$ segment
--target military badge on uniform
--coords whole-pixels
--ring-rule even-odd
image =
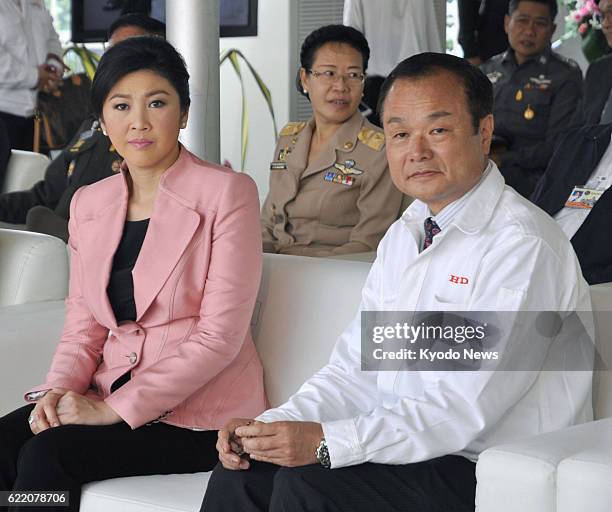
[[[72,160],[69,165],[67,172],[67,176],[69,179],[72,175],[76,166],[76,164],[75,160]]]
[[[534,83],[536,87],[540,90],[547,90],[550,86],[552,82],[551,80],[546,78],[545,75],[539,75],[539,77],[530,77],[530,81]]]
[[[287,169],[287,165],[286,162],[282,161],[278,161],[280,162],[271,162],[270,166],[270,170],[285,170]]]
[[[523,114],[524,118],[529,121],[533,120],[535,116],[535,112],[531,107],[529,104]]]
[[[324,180],[328,182],[341,184],[347,186],[351,186],[354,182],[354,178],[351,176],[344,175],[340,173],[336,173],[333,171],[328,171],[324,176]]]
[[[501,72],[497,71],[493,71],[493,72],[487,74],[487,77],[490,81],[493,84],[497,83],[499,80],[503,75]]]
[[[277,160],[281,162],[284,162],[288,154],[292,152],[292,147],[290,146],[285,146],[285,148],[281,149],[279,152]]]
[[[335,163],[333,167],[338,170],[344,175],[355,175],[355,176],[363,174],[363,171],[355,168],[355,164],[354,160],[347,160],[343,163]]]

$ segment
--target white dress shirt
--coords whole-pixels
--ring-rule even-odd
[[[344,4],[343,23],[359,30],[365,35],[371,50],[370,63],[367,71],[368,75],[377,75],[386,77],[399,62],[413,55],[424,52],[442,52],[440,33],[432,0],[345,0]]]
[[[566,206],[554,215],[555,219],[569,239],[573,237],[586,219],[592,209],[571,208]],[[607,190],[612,184],[612,139],[605,153],[589,178],[588,182],[595,181],[601,183],[600,190]],[[585,187],[586,183],[575,183],[574,186]],[[605,178],[603,181],[596,178]]]
[[[444,372],[422,371],[361,371],[360,311],[591,311],[589,290],[571,245],[552,218],[507,187],[494,164],[487,175],[472,191],[467,201],[448,226],[436,236],[428,250],[420,251],[420,230],[429,208],[417,199],[390,228],[378,247],[378,254],[363,289],[360,310],[336,343],[329,363],[306,382],[286,403],[257,417],[262,421],[296,420],[321,422],[333,468],[365,463],[406,464],[457,453],[474,460],[484,448],[591,420],[591,372],[562,367],[556,371],[464,371]],[[534,342],[533,325],[511,324],[507,342],[522,357],[534,360],[537,368],[546,367],[568,346],[543,350]],[[587,368],[592,356],[587,354],[579,361]],[[461,284],[451,281],[450,275],[465,277]]]
[[[36,105],[37,91],[33,89],[38,81],[38,66],[44,63],[48,54],[53,53],[61,57],[62,51],[59,38],[53,26],[51,17],[42,0],[19,0],[19,7],[15,1],[0,1],[0,111],[18,116],[29,117],[33,115]]]

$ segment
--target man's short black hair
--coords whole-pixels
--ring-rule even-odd
[[[398,64],[386,79],[381,88],[377,109],[381,120],[383,119],[384,103],[393,84],[399,79],[422,79],[443,72],[447,72],[456,76],[463,84],[468,108],[472,118],[474,130],[478,131],[481,119],[492,113],[493,109],[493,88],[489,79],[477,68],[464,59],[452,55],[439,53],[421,53],[406,59]]]
[[[551,21],[554,22],[558,13],[558,9],[557,0],[510,0],[509,5],[509,9],[508,11],[511,16],[516,9],[517,9],[521,1],[528,1],[548,5],[551,17]]]
[[[130,26],[138,27],[145,31],[148,35],[155,35],[164,38],[166,37],[166,25],[162,22],[145,14],[135,13],[129,13],[121,16],[111,24],[108,30],[108,34],[107,39],[110,40],[114,32],[123,27]]]

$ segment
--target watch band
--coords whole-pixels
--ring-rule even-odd
[[[322,438],[316,450],[316,456],[317,460],[324,468],[329,469],[331,468],[331,463],[328,449],[325,438]]]

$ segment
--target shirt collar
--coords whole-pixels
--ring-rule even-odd
[[[453,225],[465,233],[470,234],[476,233],[486,225],[491,217],[504,189],[505,182],[495,163],[490,161],[477,184],[459,199],[448,205],[434,217],[439,227],[443,230]],[[407,224],[422,224],[425,219],[431,215],[429,209],[426,204],[419,200],[415,200],[405,212],[402,217],[402,221]]]
[[[539,59],[541,64],[545,64],[550,58],[551,50],[550,45],[540,53],[529,57],[525,62],[525,63]],[[518,66],[515,56],[514,50],[510,46],[504,53],[501,61],[505,63],[510,62],[513,64]]]
[[[465,194],[442,209],[435,217],[428,208],[429,215],[440,228],[442,230],[451,225],[454,220],[464,207],[467,202],[477,188],[490,172],[492,168],[492,163],[490,160],[476,185]]]

